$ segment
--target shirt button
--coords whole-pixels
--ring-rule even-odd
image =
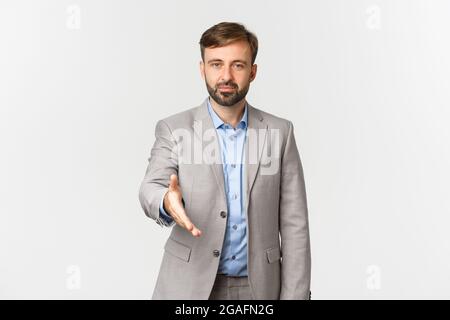
[[[233,261],[234,259],[235,261],[236,257],[234,255],[231,257]]]
[[[232,164],[231,166],[232,168],[236,168],[236,164]]]
[[[220,251],[216,249],[216,250],[213,251],[213,255],[216,257],[219,257],[220,253]]]
[[[226,212],[225,211],[221,211],[220,214],[221,217],[224,218],[226,217]]]
[[[238,195],[237,194],[233,194],[232,197],[233,201],[234,200],[238,198]]]
[[[237,229],[237,225],[235,225],[237,224],[233,225],[233,229],[236,230]]]

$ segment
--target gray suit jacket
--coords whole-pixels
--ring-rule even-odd
[[[174,173],[178,175],[187,214],[195,225],[202,231],[202,237],[196,238],[178,225],[173,225],[170,236],[164,246],[165,250],[152,299],[208,299],[216,276],[221,252],[227,221],[227,205],[218,138],[207,109],[207,99],[201,105],[158,121],[155,130],[156,139],[152,148],[148,166],[139,191],[139,199],[145,214],[163,226],[159,216],[159,204],[168,187],[170,174]],[[245,167],[244,200],[247,225],[248,275],[250,285],[254,299],[309,299],[310,290],[311,258],[307,203],[302,165],[295,141],[292,122],[262,111],[248,104],[248,125],[245,146]]]

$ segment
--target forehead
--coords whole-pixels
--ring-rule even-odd
[[[205,48],[204,54],[205,62],[212,60],[219,59],[225,61],[240,60],[244,60],[251,61],[251,49],[249,43],[246,41],[236,41],[222,47],[209,48]]]

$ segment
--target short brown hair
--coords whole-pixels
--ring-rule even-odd
[[[204,52],[205,48],[209,48],[222,47],[236,41],[243,40],[248,42],[251,50],[252,58],[252,64],[254,64],[257,55],[258,47],[258,41],[256,35],[246,29],[244,25],[239,23],[229,22],[222,22],[215,25],[206,30],[201,37],[199,44],[200,44],[201,54],[202,59],[204,62]]]

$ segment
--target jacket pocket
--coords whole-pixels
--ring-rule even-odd
[[[279,260],[280,260],[281,256],[281,252],[279,248],[277,247],[275,248],[270,248],[266,250],[267,258],[269,263],[273,263]]]
[[[188,247],[176,241],[169,237],[164,247],[165,251],[182,260],[188,262],[190,261],[191,248]]]

